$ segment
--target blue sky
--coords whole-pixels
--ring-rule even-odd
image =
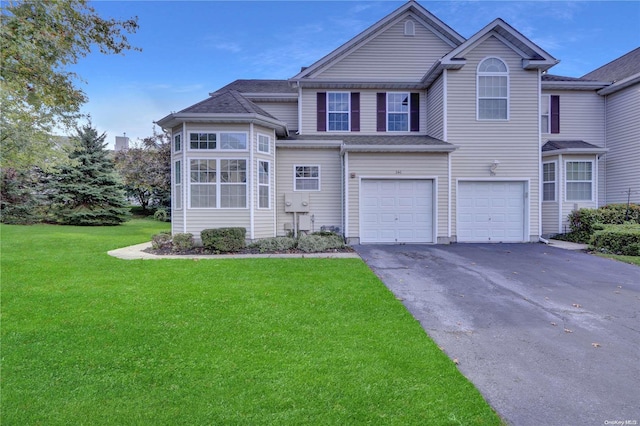
[[[129,40],[143,52],[128,51],[124,56],[93,53],[71,68],[85,80],[78,84],[90,98],[82,111],[91,114],[93,125],[107,134],[107,140],[112,146],[116,136],[125,133],[134,141],[152,134],[154,121],[206,98],[209,93],[236,79],[286,79],[346,42],[402,5],[402,1],[118,1],[103,0],[91,2],[101,16],[123,19],[138,15],[140,28]],[[579,77],[640,46],[640,1],[421,1],[420,4],[464,37],[469,38],[498,16],[562,62],[549,71],[554,74]]]

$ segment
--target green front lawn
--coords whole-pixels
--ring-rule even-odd
[[[311,425],[380,424],[500,424],[500,419],[400,303],[359,259],[142,260],[128,261],[108,257],[107,250],[150,240],[151,235],[167,228],[166,224],[141,219],[116,227],[1,226],[2,311],[1,422],[8,425],[96,425],[307,424]]]
[[[627,263],[632,264],[639,266],[640,266],[640,256],[628,256],[620,255],[608,254],[593,252],[598,256],[613,259]]]

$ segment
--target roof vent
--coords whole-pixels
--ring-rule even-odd
[[[404,25],[404,35],[407,36],[414,36],[415,34],[415,25],[413,21],[411,20],[407,20]]]

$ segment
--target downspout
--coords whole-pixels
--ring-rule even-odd
[[[345,228],[345,187],[346,183],[345,164],[345,160],[344,155],[341,155],[341,171],[342,175],[341,196],[341,228],[343,232],[343,237],[346,242],[346,235],[344,234]],[[340,147],[341,154],[344,147],[344,144]]]
[[[449,242],[451,242],[452,234],[452,159],[451,161],[452,152],[447,153],[448,163],[448,195],[447,200],[448,198],[447,231],[447,235]],[[448,72],[446,68],[443,71],[443,140],[448,141],[448,98],[447,94],[448,82]]]
[[[297,134],[302,134],[302,89],[299,82],[298,83],[298,125]]]
[[[249,198],[250,220],[250,239],[252,242],[255,238],[255,231],[254,202],[254,185],[256,182],[254,175],[254,158],[253,154],[254,150],[253,148],[254,144],[254,124],[252,121],[250,124],[249,147],[249,180],[248,178],[249,186]]]
[[[558,227],[558,233],[561,234],[563,233],[562,229],[563,213],[564,184],[563,170],[564,172],[563,156],[561,153],[558,157],[558,176],[557,181],[558,189],[557,187],[558,199],[558,218],[559,222]]]
[[[348,244],[349,232],[349,170],[348,155],[348,151],[345,151],[344,156],[344,175],[345,185],[344,206],[344,227],[345,239]]]
[[[273,160],[273,166],[270,172],[269,178],[273,181],[273,191],[271,191],[269,195],[270,197],[269,204],[272,209],[273,213],[273,237],[277,237],[277,205],[276,201],[277,197],[277,178],[276,174],[277,168],[277,164],[276,145],[277,135],[275,130],[273,130],[273,152],[272,156]]]
[[[607,134],[608,126],[607,128],[608,120],[608,96],[604,96],[604,100],[604,147],[607,148],[608,146],[608,132]],[[608,173],[607,174],[608,158],[607,153],[604,153],[604,159],[603,163],[604,167],[604,176],[603,180],[604,190],[605,204],[607,203],[608,199],[607,183],[607,179]]]
[[[537,196],[538,204],[538,236],[541,237],[542,235],[542,209],[543,187],[543,181],[542,146],[541,123],[541,109],[540,111],[541,104],[541,82],[542,74],[541,70],[538,70],[538,94],[537,99],[538,123],[537,127],[539,143],[538,156],[539,154],[538,169],[538,198]],[[531,197],[529,201],[531,203]]]
[[[187,233],[187,208],[190,204],[190,198],[189,201],[187,195],[189,192],[187,189],[187,185],[189,185],[189,181],[187,179],[187,168],[188,168],[186,152],[187,150],[187,144],[189,140],[187,137],[187,127],[185,122],[183,122],[182,143],[182,168],[181,172],[183,185],[181,185],[182,196],[183,198],[182,202],[183,212],[183,233]]]

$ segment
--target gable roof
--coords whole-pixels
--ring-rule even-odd
[[[453,47],[457,46],[464,42],[464,38],[450,27],[429,12],[414,0],[409,1],[358,35],[308,67],[304,67],[301,71],[289,80],[298,81],[307,78],[317,71],[338,60],[372,38],[407,13],[412,13],[427,25],[441,38],[446,42]]]
[[[288,134],[287,125],[257,105],[246,98],[236,90],[226,90],[213,93],[210,97],[186,108],[176,113],[172,113],[158,121],[157,124],[164,128],[173,127],[179,124],[187,121],[194,122],[222,122],[231,123],[235,122],[240,123],[252,122],[261,124],[275,129],[279,134],[284,135]]]
[[[560,62],[519,32],[503,20],[501,18],[497,18],[463,43],[444,56],[432,66],[422,79],[423,83],[428,86],[439,76],[444,69],[461,69],[466,63],[465,55],[479,44],[491,36],[495,36],[512,49],[522,57],[522,65],[524,69],[537,69],[545,71]]]
[[[598,81],[585,78],[579,78],[547,74],[546,73],[541,76],[541,85],[543,90],[547,89],[550,90],[554,89],[559,90],[582,90],[591,91],[601,89],[609,85],[609,83],[604,81]]]
[[[241,93],[246,97],[265,95],[288,94],[297,96],[298,92],[296,88],[287,80],[273,80],[251,79],[238,79],[209,94],[212,95],[230,90],[234,90]]]
[[[599,147],[590,143],[580,140],[550,140],[545,143],[542,148],[542,156],[548,156],[562,154],[602,154],[608,151],[608,149]]]

